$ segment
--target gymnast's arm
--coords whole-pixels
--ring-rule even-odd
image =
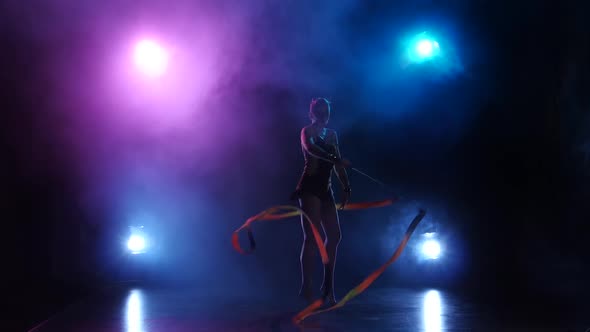
[[[340,163],[340,158],[336,155],[330,153],[319,146],[315,144],[314,139],[311,135],[309,128],[303,128],[301,132],[301,142],[302,146],[307,152],[316,157],[323,160],[334,163]]]

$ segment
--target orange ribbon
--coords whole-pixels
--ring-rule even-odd
[[[302,215],[311,226],[313,235],[320,252],[323,264],[328,264],[328,256],[323,241],[317,228],[304,211],[297,207],[289,205],[282,205],[269,208],[251,217],[239,228],[232,233],[232,244],[235,250],[242,254],[250,254],[255,250],[256,245],[250,225],[255,221],[270,220],[277,220]],[[391,200],[382,200],[373,202],[353,203],[347,204],[344,206],[344,210],[352,210],[372,208],[382,207],[390,205],[395,201]],[[249,241],[249,249],[246,250],[242,249],[239,243],[239,233],[241,230],[246,229]],[[339,210],[342,206],[341,202],[335,206]]]
[[[389,266],[398,259],[408,242],[410,237],[418,225],[425,215],[425,211],[421,209],[417,216],[413,220],[409,226],[400,244],[390,259],[366,278],[357,286],[348,292],[339,302],[332,306],[322,310],[317,310],[322,306],[324,301],[322,298],[315,301],[310,305],[299,313],[293,318],[293,323],[298,324],[305,319],[310,316],[334,310],[341,307],[353,298],[357,296],[366,290],[385,270]]]
[[[310,225],[317,245],[319,249],[323,264],[327,264],[329,260],[327,253],[319,232],[309,217],[304,211],[297,207],[288,205],[281,205],[272,207],[263,211],[256,215],[251,217],[239,228],[232,233],[232,244],[235,250],[242,254],[249,254],[253,252],[256,246],[253,234],[250,226],[254,221],[269,220],[277,220],[302,215]],[[324,299],[318,299],[299,313],[293,318],[293,322],[297,324],[306,318],[313,315],[333,310],[341,307],[346,303],[367,289],[385,270],[389,266],[400,256],[413,232],[425,215],[425,211],[421,209],[408,228],[400,244],[391,258],[384,264],[372,273],[357,286],[347,293],[343,299],[334,305],[322,310],[317,310],[324,304]],[[380,201],[346,204],[343,210],[353,210],[382,207],[391,205],[395,200],[383,200]],[[250,246],[247,250],[242,249],[239,243],[239,232],[244,229],[247,229]],[[340,209],[342,204],[336,204],[336,208]]]
[[[254,216],[249,218],[242,226],[233,232],[232,237],[232,244],[235,250],[242,254],[249,254],[253,252],[256,246],[254,238],[250,226],[253,222],[261,220],[274,220],[286,218],[292,216],[303,215],[310,225],[317,245],[319,249],[323,264],[328,264],[328,256],[326,250],[319,232],[307,214],[298,207],[286,205],[275,206],[265,210]],[[239,232],[244,229],[247,229],[250,246],[251,247],[247,250],[242,249],[239,243]],[[282,212],[290,210],[292,212]]]

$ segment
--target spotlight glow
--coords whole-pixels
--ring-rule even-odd
[[[424,57],[428,57],[432,55],[434,46],[432,41],[428,40],[422,40],[417,43],[416,49],[419,54],[420,55]]]
[[[146,240],[142,236],[134,234],[135,235],[131,235],[127,243],[127,246],[130,251],[134,254],[142,253],[145,250],[146,246]]]
[[[441,248],[439,243],[435,240],[429,240],[425,242],[424,243],[422,247],[422,252],[427,258],[431,259],[435,259],[439,258],[441,252]]]
[[[440,44],[435,36],[425,30],[424,32],[409,38],[404,42],[407,54],[407,60],[411,63],[415,63],[419,64],[429,62],[441,57],[442,53]]]
[[[140,41],[135,45],[134,54],[134,61],[137,68],[144,74],[153,78],[162,76],[166,72],[168,65],[168,54],[164,48],[154,41],[145,39]]]

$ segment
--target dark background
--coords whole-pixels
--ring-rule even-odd
[[[156,204],[171,219],[157,218],[148,227],[161,237],[161,250],[150,258],[129,257],[119,244],[126,235],[127,221],[114,218],[118,191],[128,175],[111,165],[133,153],[148,161],[153,151],[167,151],[169,147],[196,143],[192,139],[155,137],[136,130],[105,140],[110,124],[99,116],[78,117],[80,113],[99,114],[109,96],[81,97],[73,85],[94,89],[104,67],[89,60],[108,53],[107,29],[87,29],[86,19],[118,14],[107,24],[110,29],[143,13],[149,17],[172,17],[179,9],[155,2],[138,5],[104,4],[82,9],[66,2],[51,5],[38,0],[29,7],[5,1],[1,24],[1,51],[3,171],[4,277],[11,309],[9,325],[29,328],[67,305],[109,284],[135,278],[239,289],[297,292],[300,232],[297,221],[259,225],[255,230],[260,245],[256,256],[243,257],[231,251],[229,236],[247,217],[270,205],[286,203],[303,166],[298,140],[299,129],[306,123],[306,107],[312,96],[325,95],[334,101],[331,126],[339,132],[343,152],[359,168],[394,187],[405,199],[389,209],[341,214],[343,234],[338,270],[342,291],[387,259],[418,206],[430,211],[422,227],[436,225],[447,240],[446,260],[431,266],[415,263],[409,253],[375,286],[433,286],[455,288],[462,293],[512,304],[519,302],[544,306],[553,303],[576,305],[589,292],[590,148],[590,32],[585,1],[414,1],[409,4],[389,1],[337,2],[318,5],[287,2],[283,5],[260,2],[251,7],[228,2],[228,6],[206,4],[213,13],[257,13],[245,33],[251,50],[232,77],[219,81],[215,94],[199,110],[210,115],[213,137],[205,147],[164,171],[175,170],[169,177],[154,175],[148,184],[138,180],[133,190],[149,205]],[[417,21],[434,22],[452,41],[462,69],[440,77],[433,74],[437,68],[415,67],[397,73],[398,81],[382,79],[389,74],[380,67],[386,42]],[[350,174],[355,200],[382,199],[386,190],[355,173]],[[296,52],[284,73],[263,65]],[[338,12],[337,24],[321,19],[328,12]]]

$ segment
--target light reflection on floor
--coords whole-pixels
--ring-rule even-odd
[[[442,318],[443,310],[443,304],[441,300],[441,294],[436,290],[430,290],[425,293],[423,300],[423,324],[425,332],[440,332],[444,330]]]
[[[130,288],[124,286],[105,290],[44,322],[34,332],[76,331],[93,332],[262,332],[299,332],[300,328],[292,324],[292,317],[301,306],[301,301],[289,301],[287,295],[276,299],[254,294],[236,295],[224,290],[215,293],[201,287],[176,287]],[[390,288],[370,289],[365,296],[359,296],[342,308],[329,313],[312,317],[304,322],[305,331],[349,332],[364,331],[397,332],[504,331],[525,327],[529,330],[557,331],[584,331],[588,330],[587,311],[561,313],[549,310],[538,316],[528,316],[529,312],[514,312],[516,317],[498,318],[491,312],[482,312],[481,303],[473,303],[449,291]]]
[[[145,332],[143,325],[143,311],[142,294],[140,290],[134,289],[130,291],[126,301],[125,310],[125,315],[124,313],[126,328],[126,332]]]

